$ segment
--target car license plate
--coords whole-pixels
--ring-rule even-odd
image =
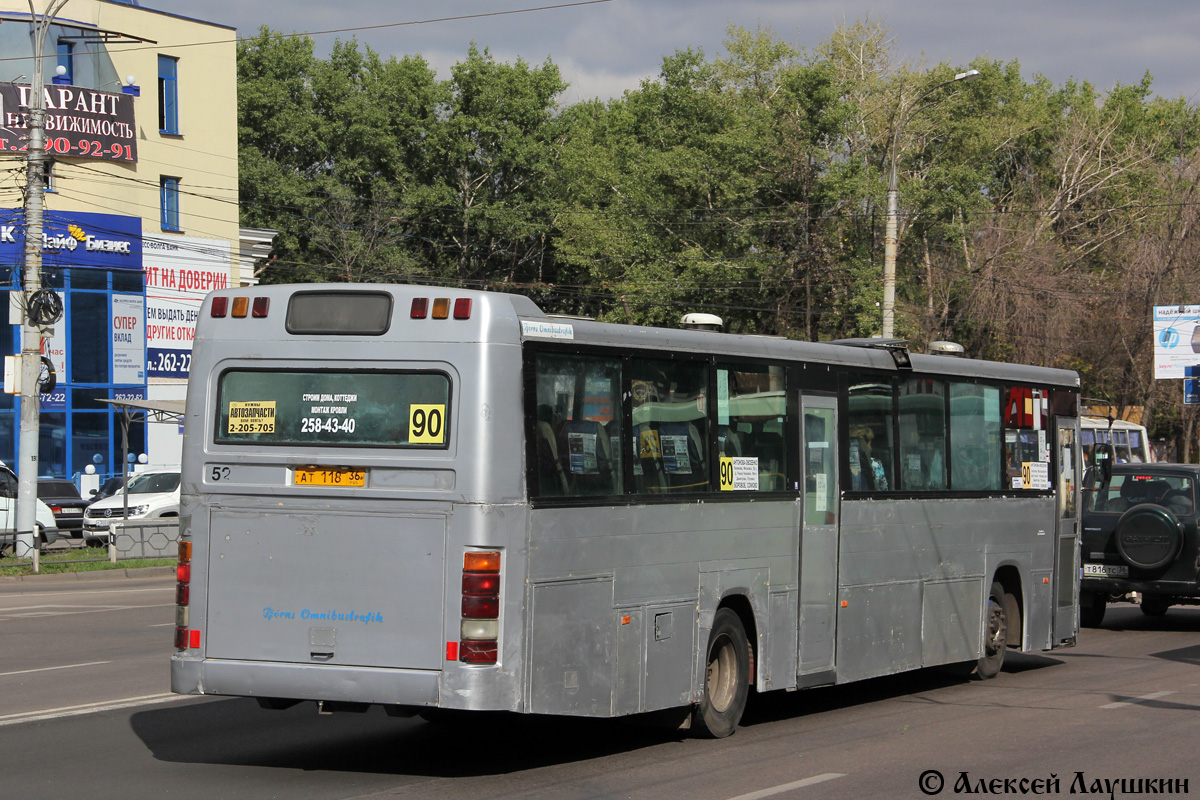
[[[1128,577],[1129,571],[1128,566],[1118,565],[1094,564],[1083,564],[1083,576],[1106,577]]]
[[[359,469],[347,468],[295,467],[294,472],[294,485],[317,486],[360,487],[365,487],[365,470]]]

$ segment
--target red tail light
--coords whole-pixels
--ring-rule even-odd
[[[460,662],[474,664],[496,664],[498,659],[498,646],[501,574],[501,555],[499,551],[469,551],[464,554],[460,632],[457,654]],[[455,650],[448,646],[447,655]]]
[[[496,641],[465,641],[461,643],[460,660],[465,663],[486,664],[495,664],[498,659],[498,647]]]
[[[192,547],[192,541],[180,541],[178,551],[176,598],[176,622],[174,642],[176,649],[181,650],[200,647],[200,631],[189,629],[190,613],[189,609]]]

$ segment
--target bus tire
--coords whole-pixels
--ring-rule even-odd
[[[992,582],[984,618],[984,634],[983,651],[977,662],[973,675],[976,679],[983,680],[993,678],[1001,671],[1007,646],[1007,631],[1008,623],[1004,587],[998,582]]]
[[[1104,595],[1087,591],[1081,591],[1079,601],[1080,623],[1081,627],[1094,628],[1100,627],[1106,612],[1106,599]]]
[[[706,650],[706,665],[703,698],[694,713],[694,723],[697,734],[711,738],[723,738],[734,733],[745,709],[749,691],[750,653],[744,627],[738,615],[728,607],[716,611]]]

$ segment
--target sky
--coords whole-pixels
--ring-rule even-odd
[[[335,0],[140,0],[142,6],[238,28],[239,35],[254,35],[263,24],[278,32],[310,32],[322,57],[337,39],[356,38],[386,57],[419,54],[445,78],[453,64],[464,58],[471,41],[505,63],[521,58],[534,65],[551,58],[571,85],[561,100],[566,104],[594,98],[611,99],[657,75],[664,56],[685,48],[701,49],[710,58],[722,53],[728,25],[770,29],[777,38],[808,50],[827,40],[837,25],[870,19],[890,30],[897,62],[931,65],[944,62],[961,68],[977,57],[1019,63],[1024,79],[1040,73],[1056,85],[1073,78],[1105,92],[1117,84],[1136,84],[1149,72],[1157,95],[1200,103],[1200,1],[1187,0],[958,0],[609,0],[552,8],[572,0]],[[463,19],[444,18],[537,8],[543,10]],[[347,32],[359,26],[388,26]]]

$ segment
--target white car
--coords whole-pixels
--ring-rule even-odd
[[[176,469],[145,470],[131,477],[128,482],[128,509],[130,522],[167,517],[178,517],[180,500],[180,471]],[[91,503],[86,509],[83,526],[83,537],[89,546],[108,543],[110,524],[123,522],[126,502],[125,491],[118,491],[117,493]]]
[[[16,526],[16,498],[18,491],[18,481],[16,475],[4,463],[0,461],[0,553],[13,547],[14,541],[14,533]],[[43,548],[48,544],[55,542],[59,537],[59,531],[52,510],[38,498],[35,515],[38,545]]]

